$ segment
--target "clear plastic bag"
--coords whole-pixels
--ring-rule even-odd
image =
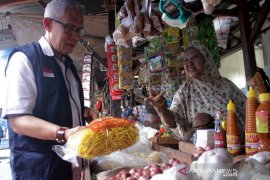
[[[157,164],[163,163],[168,161],[168,157],[163,153],[154,151],[152,151],[151,146],[151,141],[149,141],[149,138],[153,137],[156,133],[158,131],[154,129],[149,127],[144,127],[142,124],[136,123],[136,128],[140,129],[139,130],[140,138],[138,142],[129,148],[118,151],[106,156],[99,157],[92,160],[91,161],[91,166],[94,167],[93,171],[94,173],[98,173],[103,171],[110,170],[114,168],[144,166],[148,165],[152,163],[159,163]]]
[[[201,0],[202,2],[202,3],[204,10],[205,14],[211,14],[213,11],[216,5],[217,5],[222,1],[220,0]]]
[[[53,147],[52,145],[52,150],[56,152],[56,154],[64,160],[65,160],[71,163],[73,167],[79,167],[78,160],[77,161],[77,156],[76,152],[75,152],[70,149],[65,146],[67,145],[61,146],[63,145],[54,145]]]
[[[132,37],[136,35],[135,31],[132,24],[133,24],[133,21],[131,17],[129,16],[124,18],[123,18],[120,24],[113,33],[113,38],[116,44],[120,46],[122,46],[128,48],[129,46],[129,45],[128,41],[131,40]]]
[[[134,122],[129,121],[122,118],[107,117],[103,117],[92,121],[89,125],[82,129],[81,129],[69,137],[67,143],[63,146],[59,145],[53,146],[53,150],[63,159],[70,162],[77,167],[78,165],[77,160],[77,156],[82,158],[89,159],[93,159],[94,157],[103,156],[111,153],[118,150],[127,148],[131,146],[137,142],[139,137],[138,130],[134,125]]]
[[[167,162],[168,160],[167,156],[163,153],[154,151],[141,153],[133,153],[133,154],[122,151],[118,151],[109,155],[101,157],[96,158],[92,160],[91,161],[91,167],[93,167],[93,172],[97,174],[97,173],[113,169],[113,168],[130,167],[140,167],[155,163],[161,164]]]

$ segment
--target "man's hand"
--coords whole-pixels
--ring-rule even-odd
[[[77,127],[69,129],[66,129],[65,132],[65,138],[67,141],[69,137],[73,134],[84,128],[84,126],[77,126]]]
[[[84,111],[84,118],[85,118],[87,122],[89,122],[93,120],[98,118],[99,116],[98,112],[95,110],[91,108],[85,108]]]
[[[165,97],[164,98],[165,91],[163,91],[158,94],[154,92],[150,87],[148,91],[149,93],[149,97],[145,98],[145,101],[148,102],[155,107],[156,110],[159,111],[163,110],[167,108],[167,103]]]

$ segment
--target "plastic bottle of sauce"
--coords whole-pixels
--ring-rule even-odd
[[[258,151],[259,139],[258,135],[256,131],[256,110],[258,106],[256,91],[250,85],[249,90],[247,93],[246,108],[245,131],[245,147],[246,155],[249,156],[257,153]]]
[[[226,132],[222,129],[221,124],[223,117],[223,111],[221,110],[217,110],[215,113],[215,132],[214,136],[215,142],[215,148],[226,148]]]
[[[256,129],[259,139],[259,151],[270,151],[270,136],[269,132],[270,126],[270,93],[261,93],[259,97],[260,104],[257,109],[256,112]]]
[[[241,148],[240,139],[237,126],[236,112],[235,108],[235,104],[234,104],[231,99],[227,105],[227,133],[226,137],[227,141],[227,150],[233,155],[239,155],[241,152]]]

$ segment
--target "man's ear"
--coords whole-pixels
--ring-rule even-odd
[[[51,31],[52,25],[52,20],[49,18],[44,18],[43,21],[43,25],[45,30],[49,32]]]

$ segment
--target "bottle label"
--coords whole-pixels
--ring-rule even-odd
[[[234,155],[235,154],[239,154],[241,150],[240,142],[240,138],[238,136],[232,135],[228,135],[226,136],[227,138],[227,149],[230,153]]]
[[[249,133],[245,132],[245,147],[246,153],[247,155],[251,155],[256,153],[258,152],[259,144],[259,138],[257,133]]]
[[[223,132],[215,132],[215,136],[214,134],[215,140],[215,148],[225,148],[226,146],[225,133]]]
[[[259,133],[267,133],[269,132],[268,125],[268,121],[270,117],[269,118],[269,113],[266,111],[259,111],[261,112],[256,112],[256,132]]]

